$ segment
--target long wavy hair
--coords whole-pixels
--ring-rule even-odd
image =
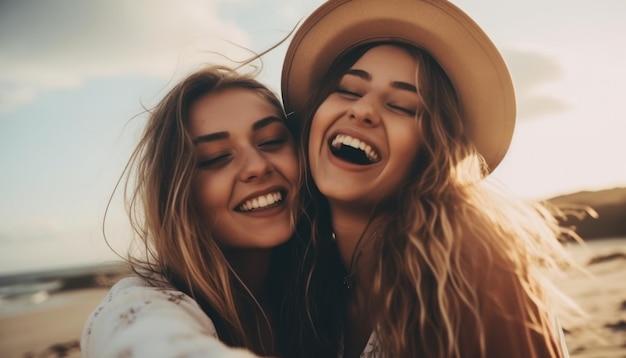
[[[215,324],[220,339],[230,345],[249,348],[259,354],[268,354],[267,347],[253,347],[250,337],[259,333],[244,322],[244,317],[254,317],[259,327],[272,332],[285,356],[288,344],[292,349],[295,343],[287,342],[296,325],[294,315],[281,314],[273,326],[255,298],[236,274],[211,235],[211,229],[202,218],[193,202],[192,181],[196,173],[197,163],[192,137],[189,130],[189,108],[203,96],[232,88],[240,88],[252,90],[283,113],[282,104],[274,93],[255,79],[255,73],[245,73],[221,66],[213,66],[193,73],[173,87],[154,109],[150,110],[145,129],[125,169],[125,198],[131,224],[139,243],[139,250],[129,254],[127,259],[133,271],[155,285],[169,284],[186,293],[196,300]],[[286,295],[295,292],[291,283],[296,277],[285,274],[296,264],[294,248],[302,244],[292,239],[274,250],[270,270],[269,290],[274,296],[275,312],[287,312],[283,309]]]
[[[418,155],[408,178],[388,200],[379,204],[366,234],[374,241],[375,265],[372,296],[377,304],[373,319],[382,354],[386,357],[430,357],[493,356],[499,345],[513,344],[521,350],[521,356],[536,356],[533,348],[540,339],[553,356],[558,356],[557,332],[548,306],[552,297],[561,297],[548,278],[548,272],[572,264],[558,240],[564,236],[576,236],[572,231],[559,226],[552,208],[514,198],[487,177],[489,171],[485,161],[465,133],[461,107],[453,85],[437,62],[425,51],[406,44],[394,43],[412,55],[418,65],[416,79],[424,108],[416,117],[423,134]],[[338,318],[348,295],[337,295],[341,290],[340,280],[346,273],[336,254],[325,250],[335,250],[330,242],[331,232],[328,202],[319,191],[309,173],[305,173],[306,183],[304,194],[311,199],[308,210],[312,228],[310,233],[317,252],[309,279],[311,284],[309,310],[314,315],[323,315],[323,307],[334,307],[326,310]],[[301,124],[300,159],[308,163],[308,137],[315,111],[336,87],[343,74],[368,50],[381,43],[375,43],[359,47],[336,61],[319,86],[303,116],[294,116]],[[489,324],[495,319],[509,322],[519,333],[514,342],[494,342],[490,335],[506,328]],[[328,329],[326,339],[335,345],[332,335],[340,336],[340,321],[318,320],[320,329]]]

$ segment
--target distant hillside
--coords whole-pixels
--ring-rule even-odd
[[[588,206],[598,214],[596,219],[587,214],[580,218],[575,215],[568,215],[567,220],[564,221],[565,224],[575,226],[578,233],[583,239],[589,239],[611,237],[626,237],[626,187],[624,188],[616,188],[598,191],[584,191],[566,195],[558,196],[547,200],[563,210],[567,213],[572,213],[581,208]]]

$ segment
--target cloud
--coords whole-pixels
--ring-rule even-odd
[[[28,86],[22,87],[17,87],[9,88],[7,85],[7,88],[0,88],[0,113],[5,113],[13,111],[21,106],[30,102],[36,97],[36,90],[32,87]]]
[[[536,119],[543,116],[564,111],[568,109],[568,104],[553,94],[542,92],[542,86],[561,80],[563,75],[563,69],[556,59],[535,51],[508,50],[503,53],[512,76],[515,87],[519,120],[527,120]]]
[[[122,0],[100,1],[67,0],[47,1],[24,0],[10,0],[3,3],[0,13],[0,49],[0,111],[10,111],[34,99],[39,92],[79,86],[88,78],[114,77],[132,75],[143,75],[174,79],[206,62],[227,62],[220,54],[237,59],[245,59],[250,54],[238,46],[250,47],[249,35],[233,22],[223,20],[217,15],[217,1],[188,0],[184,2],[141,0],[128,1]]]

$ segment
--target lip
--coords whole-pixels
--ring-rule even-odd
[[[257,215],[266,213],[271,214],[275,211],[281,211],[288,200],[288,196],[289,192],[286,187],[280,185],[276,185],[271,187],[260,190],[255,191],[251,193],[242,199],[234,206],[232,210],[240,214],[251,215]],[[277,205],[266,209],[262,209],[254,211],[241,211],[237,209],[249,200],[277,191],[281,193],[282,197],[282,201]]]

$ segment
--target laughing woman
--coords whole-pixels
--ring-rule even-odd
[[[322,258],[331,256],[323,248],[335,244],[341,266],[334,270],[331,260],[318,261],[311,280],[314,286],[329,283],[329,292],[344,290],[336,307],[342,307],[338,347],[343,357],[567,357],[561,331],[549,307],[556,293],[545,273],[568,261],[557,239],[563,232],[547,209],[509,196],[486,177],[501,161],[512,138],[515,116],[514,91],[506,65],[491,41],[467,15],[446,0],[330,0],[315,11],[297,31],[288,50],[283,70],[283,97],[290,119],[301,123],[303,157],[309,169],[306,186],[312,199],[313,237]]]
[[[289,314],[283,310],[288,288],[288,273],[294,271],[291,260],[292,240],[299,171],[294,141],[286,125],[281,103],[273,93],[251,77],[226,68],[214,67],[193,74],[174,87],[150,114],[144,133],[130,160],[133,187],[129,197],[131,221],[145,251],[129,260],[135,275],[119,281],[85,324],[81,345],[83,357],[251,357],[253,353],[233,347],[244,347],[258,355],[288,355],[287,341],[295,329],[287,323]]]

